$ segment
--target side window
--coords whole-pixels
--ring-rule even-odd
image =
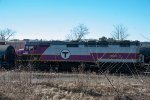
[[[25,46],[25,50],[30,51],[34,50],[34,46]]]
[[[96,45],[94,45],[86,44],[85,47],[96,47]]]
[[[34,46],[29,46],[29,51],[30,51],[34,50]]]
[[[79,47],[79,45],[77,44],[68,44],[65,46],[70,47]]]
[[[85,47],[96,47],[96,42],[90,43],[91,42],[87,43],[89,42],[85,43]]]
[[[29,46],[26,45],[25,48],[26,52],[27,51],[29,50]]]

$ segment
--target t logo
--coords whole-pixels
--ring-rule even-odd
[[[71,55],[69,50],[62,50],[61,53],[61,57],[64,59],[68,59],[70,56]]]

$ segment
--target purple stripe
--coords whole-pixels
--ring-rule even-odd
[[[41,60],[64,60],[77,61],[81,61],[79,60],[84,61],[84,60],[87,61],[94,61],[98,59],[138,59],[139,58],[139,54],[133,53],[128,54],[130,53],[118,53],[120,54],[109,53],[103,54],[105,53],[96,53],[98,54],[94,53],[90,55],[69,55],[71,56],[67,59],[63,59],[60,55],[56,56],[58,55],[42,55],[40,59]]]
[[[77,60],[81,60],[92,61],[90,60],[95,61],[90,57],[92,56],[85,55],[85,56],[71,55],[68,59],[64,59],[60,56],[50,55],[51,56],[47,55],[42,55],[40,59],[41,60],[71,60],[72,61]]]
[[[139,58],[139,54],[135,53],[92,53],[91,55],[95,57],[96,58],[109,59],[138,59]]]
[[[47,46],[41,46],[43,47],[38,47],[34,50],[30,51],[29,54],[34,54],[32,55],[36,54],[40,54],[39,55],[43,54],[46,49],[49,47]]]

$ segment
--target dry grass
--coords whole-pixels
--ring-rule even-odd
[[[122,75],[107,75],[109,74],[101,75],[96,75],[95,73],[81,74],[58,73],[48,73],[28,72],[6,71],[1,71],[0,74],[0,100],[150,100],[150,78],[149,76],[137,75],[128,76]]]

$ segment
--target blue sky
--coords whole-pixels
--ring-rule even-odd
[[[0,29],[6,28],[10,28],[16,31],[17,32],[14,37],[15,38],[24,39],[22,38],[37,39],[45,39],[49,40],[62,39],[60,40],[66,39],[66,35],[71,32],[70,31],[71,29],[79,24],[85,24],[89,29],[90,33],[85,37],[88,38],[97,39],[102,36],[111,37],[110,33],[114,30],[114,25],[122,24],[123,25],[128,28],[128,32],[130,35],[127,39],[145,41],[150,41],[150,40],[149,40],[145,38],[150,38],[150,0],[0,0]]]

